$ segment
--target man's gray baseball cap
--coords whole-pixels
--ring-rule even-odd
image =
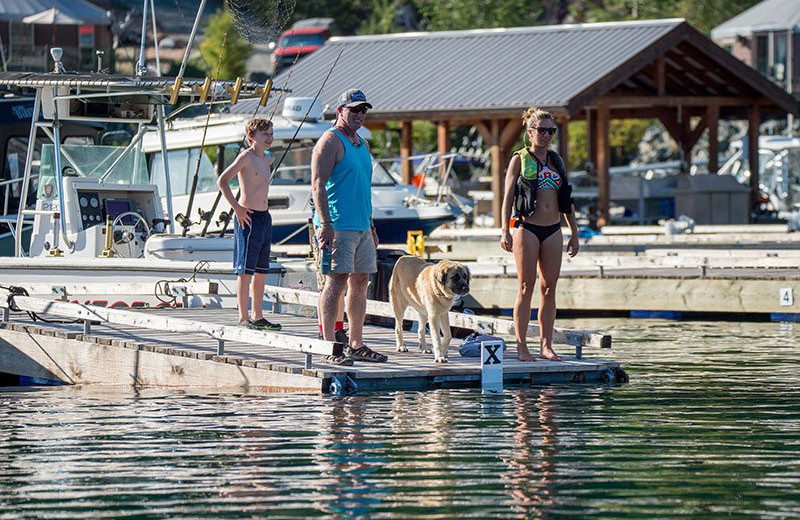
[[[351,108],[364,105],[369,109],[373,108],[362,91],[357,89],[348,89],[339,96],[337,106]]]

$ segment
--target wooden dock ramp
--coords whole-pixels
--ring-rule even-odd
[[[389,356],[387,363],[356,362],[353,366],[341,367],[324,363],[326,355],[340,352],[340,345],[318,339],[316,317],[309,317],[316,303],[318,293],[278,287],[268,287],[265,298],[274,304],[268,319],[284,325],[280,333],[250,330],[237,326],[237,310],[220,308],[151,308],[124,310],[53,300],[49,297],[1,294],[0,303],[4,315],[0,330],[0,372],[73,384],[102,384],[140,387],[215,388],[243,391],[302,391],[341,394],[416,389],[479,387],[481,375],[480,358],[463,358],[457,353],[460,340],[454,339],[450,347],[448,364],[435,364],[432,355],[416,352],[416,334],[405,334],[410,353],[395,352],[393,329],[371,325],[365,328],[365,341],[372,348]],[[505,357],[504,380],[506,385],[525,385],[622,380],[625,375],[617,361],[583,358],[584,347],[611,347],[611,336],[582,331],[556,330],[556,348],[564,361],[518,362],[511,342]],[[451,313],[451,325],[506,337],[513,332],[513,324],[508,320]],[[369,300],[367,313],[373,316],[392,317],[388,303]],[[409,309],[405,318],[415,320],[416,314]],[[533,324],[528,333],[539,334]]]

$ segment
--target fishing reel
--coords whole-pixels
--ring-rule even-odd
[[[226,227],[229,225],[231,218],[231,213],[227,211],[222,211],[219,216],[219,219],[214,223],[218,226],[225,225]]]
[[[164,232],[167,228],[169,224],[169,220],[161,218],[153,218],[151,221],[151,229],[153,233],[160,233]]]
[[[198,208],[198,212],[200,221],[203,222],[209,222],[214,214],[212,212],[208,212],[202,209],[203,208]]]
[[[189,230],[194,223],[191,219],[179,212],[175,217],[175,221],[184,229],[184,233]]]

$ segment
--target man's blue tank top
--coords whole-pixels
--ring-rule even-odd
[[[364,140],[359,136],[361,146],[356,146],[347,138],[337,130],[331,129],[343,144],[345,153],[343,157],[334,167],[325,187],[327,195],[330,216],[335,230],[364,231],[370,229],[370,218],[372,213],[371,192],[372,159]],[[321,226],[321,220],[316,213],[314,219],[314,225]]]

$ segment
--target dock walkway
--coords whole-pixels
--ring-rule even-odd
[[[351,367],[328,366],[320,354],[329,343],[318,340],[316,318],[286,314],[269,314],[268,319],[284,325],[280,334],[231,327],[237,320],[237,310],[204,308],[148,309],[122,311],[30,298],[45,304],[36,308],[41,310],[54,305],[70,312],[58,311],[59,315],[86,316],[74,313],[96,312],[98,320],[87,327],[84,322],[66,323],[35,322],[25,313],[11,313],[8,321],[0,325],[0,372],[73,384],[103,384],[142,387],[202,387],[235,388],[247,391],[306,391],[338,394],[411,389],[421,390],[448,387],[479,387],[481,375],[480,358],[460,358],[456,347],[461,340],[451,342],[449,364],[436,364],[431,354],[418,353],[415,334],[405,334],[409,353],[395,353],[393,329],[369,325],[365,328],[365,337],[370,347],[389,356],[388,363],[357,362]],[[569,357],[570,346],[555,347],[565,360],[558,362],[540,360],[531,364],[516,361],[513,348],[508,348],[504,365],[505,385],[524,385],[569,382],[614,381],[624,376],[619,363],[606,359],[586,359],[581,356],[582,346],[610,346],[610,337],[577,331],[556,334],[576,345],[575,355]],[[306,346],[293,350],[277,347],[282,338],[289,344]],[[196,323],[196,332],[187,329],[185,323]],[[258,344],[257,335],[264,335],[264,344]],[[247,341],[236,341],[237,334],[242,335]],[[229,337],[223,347],[219,337]],[[164,323],[161,331],[152,324]],[[44,313],[49,320],[56,317]]]

